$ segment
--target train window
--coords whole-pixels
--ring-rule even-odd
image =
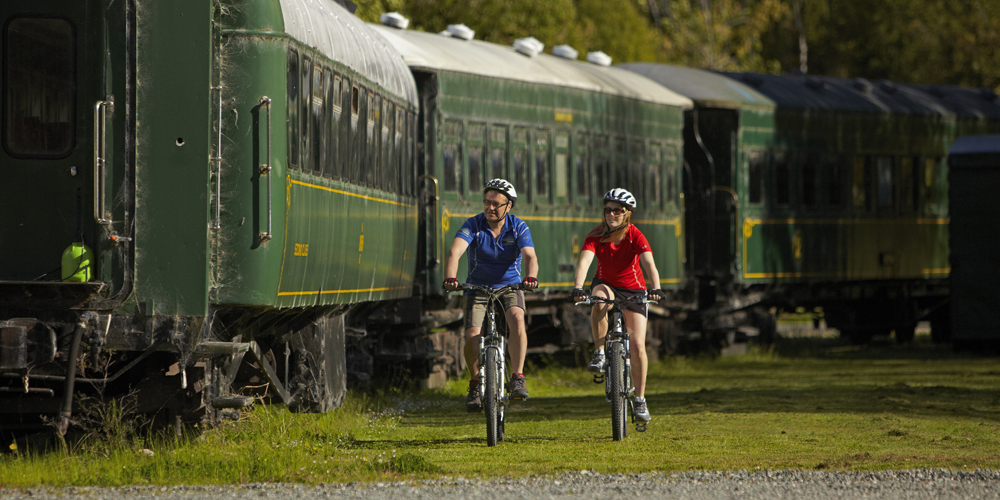
[[[852,198],[854,208],[861,209],[866,208],[866,199],[868,194],[869,188],[866,182],[867,177],[866,159],[862,156],[856,156],[853,161],[853,169]]]
[[[463,130],[463,125],[460,121],[452,120],[446,120],[444,125],[443,150],[444,174],[444,187],[446,192],[459,192],[463,183],[463,171],[460,167],[462,164],[461,137]]]
[[[524,203],[533,203],[534,199],[530,186],[528,162],[527,139],[527,129],[520,127],[514,127],[512,136],[513,150],[512,156],[513,172],[515,187],[519,194],[519,198],[524,198]]]
[[[310,127],[312,134],[311,140],[313,149],[311,153],[312,167],[313,172],[318,175],[322,175],[325,162],[325,152],[324,101],[325,89],[323,79],[323,68],[319,66],[313,67],[312,96],[311,103],[312,120]]]
[[[646,163],[645,160],[645,144],[641,141],[631,141],[631,145],[629,153],[629,164],[630,170],[631,188],[627,188],[636,196],[638,203],[645,208],[649,203],[645,196],[645,190],[643,184],[649,180],[645,178]]]
[[[360,131],[361,123],[364,118],[362,115],[366,112],[364,98],[366,94],[365,89],[357,85],[352,85],[352,112],[350,128],[350,136],[348,140],[350,149],[348,158],[345,166],[348,170],[345,175],[351,182],[358,183],[362,181],[364,171],[362,165],[364,161],[364,153],[365,135]]]
[[[897,198],[900,210],[909,212],[913,211],[917,208],[916,202],[919,198],[919,193],[915,192],[917,188],[914,172],[914,164],[919,164],[919,158],[904,156],[899,159],[898,187],[899,191]]]
[[[576,197],[578,202],[584,202],[589,198],[590,190],[590,186],[592,182],[590,167],[589,137],[585,135],[577,135],[575,142],[575,153],[574,157],[575,161],[576,189]]]
[[[600,197],[607,191],[615,187],[612,175],[609,147],[609,138],[606,136],[594,136],[594,168],[596,176],[597,188],[596,196]]]
[[[810,154],[806,162],[802,167],[802,203],[805,207],[812,208],[818,206],[817,185],[817,176],[816,155]]]
[[[877,167],[878,199],[878,208],[892,208],[894,200],[894,174],[893,170],[894,158],[892,157],[883,156],[877,158],[876,169]]]
[[[924,164],[923,187],[923,194],[922,201],[925,207],[935,205],[937,201],[937,170],[938,160],[934,158],[924,158]]]
[[[546,203],[550,194],[549,177],[550,179],[549,166],[549,160],[550,148],[548,132],[544,130],[540,130],[536,132],[535,140],[534,159],[534,185],[537,201],[541,203]]]
[[[569,134],[564,132],[560,132],[555,134],[554,175],[554,194],[557,203],[564,203],[568,202],[569,185],[568,159],[569,149]]]
[[[405,169],[407,173],[407,181],[405,185],[406,193],[411,196],[415,194],[415,178],[415,153],[414,148],[417,125],[415,119],[415,114],[408,112],[406,114],[407,119],[404,133],[406,140],[406,146]]]
[[[748,203],[755,205],[762,204],[763,200],[764,184],[764,169],[766,161],[765,153],[761,151],[753,151],[748,153]]]
[[[366,185],[373,187],[377,185],[379,173],[378,137],[376,134],[376,129],[380,120],[380,105],[379,98],[372,92],[368,92],[367,97],[367,118],[366,122],[367,154],[367,160],[364,179]]]
[[[324,176],[336,178],[340,176],[339,168],[340,164],[338,147],[339,143],[339,137],[341,109],[341,93],[340,88],[341,80],[328,69],[324,73],[324,82],[327,93],[326,105],[327,113],[327,126],[329,130],[327,134],[327,144],[326,159],[323,172]]]
[[[484,171],[484,142],[486,130],[485,124],[477,123],[470,123],[468,127],[468,133],[467,144],[469,153],[468,166],[469,193],[475,193],[479,191],[488,179],[483,179]]]
[[[617,188],[624,188],[630,191],[635,191],[629,185],[628,178],[629,174],[628,169],[629,166],[627,157],[626,142],[624,138],[616,138],[614,145],[614,163],[615,167],[612,173],[613,179],[608,189]]]
[[[661,192],[662,181],[661,179],[662,149],[659,144],[651,144],[649,149],[648,176],[648,181],[646,184],[645,189],[647,204],[651,209],[659,209],[662,203]]]
[[[301,98],[299,100],[299,111],[300,165],[303,171],[307,171],[311,169],[310,156],[311,148],[310,133],[312,85],[312,73],[313,67],[310,58],[303,56],[300,71]]]
[[[491,144],[490,157],[491,171],[488,177],[493,178],[507,178],[505,171],[507,150],[507,127],[503,125],[495,124],[491,126]]]
[[[57,157],[71,153],[75,140],[75,35],[73,26],[66,20],[46,18],[17,18],[8,23],[5,35],[5,91],[4,95],[5,125],[4,143],[12,156]]]
[[[843,186],[842,179],[844,170],[842,166],[842,160],[836,157],[833,160],[823,165],[822,174],[823,179],[822,183],[825,188],[825,202],[828,207],[837,207],[841,205]]]
[[[286,94],[287,102],[287,142],[289,149],[288,167],[292,169],[297,168],[299,155],[298,122],[298,115],[299,73],[298,68],[299,64],[297,51],[293,50],[289,50],[287,64],[287,71]]]
[[[775,157],[775,203],[778,205],[788,205],[791,201],[791,169],[785,154],[780,154]]]
[[[405,159],[403,136],[405,113],[401,107],[397,106],[394,109],[395,116],[394,121],[395,125],[393,142],[394,158],[394,164],[397,170],[396,182],[397,184],[397,192],[404,194],[409,194],[404,192],[406,186],[408,181]]]
[[[387,100],[383,100],[382,143],[383,164],[386,175],[383,176],[382,184],[384,185],[386,190],[393,192],[397,191],[399,169],[395,156],[395,146],[396,142],[395,133],[395,114],[394,105]]]
[[[666,181],[665,198],[668,205],[675,204],[677,199],[679,182],[677,178],[678,174],[677,169],[677,150],[672,146],[666,146],[664,153],[664,159],[666,164],[665,173]]]

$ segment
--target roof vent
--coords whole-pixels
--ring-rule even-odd
[[[380,23],[386,26],[404,30],[408,27],[409,23],[409,19],[408,19],[397,12],[391,12],[389,13],[384,13],[380,15]]]
[[[558,57],[573,60],[577,60],[579,53],[572,46],[568,45],[560,45],[553,48],[553,54]]]
[[[470,40],[474,39],[475,31],[463,24],[457,24],[455,25],[449,25],[446,30],[439,33],[441,35],[448,36],[465,40]]]
[[[544,50],[544,44],[533,37],[528,37],[515,40],[513,46],[516,51],[530,57],[534,57]]]
[[[979,91],[979,96],[984,100],[989,102],[993,102],[997,101],[998,96],[992,88],[981,88]]]
[[[858,91],[866,94],[871,92],[873,86],[872,86],[871,82],[863,78],[856,78],[853,82],[853,87]]]
[[[932,95],[940,99],[946,98],[946,93],[944,88],[939,85],[932,85],[928,88],[928,92]]]
[[[824,81],[814,77],[810,77],[806,79],[806,86],[815,91],[820,91],[824,89],[826,85]]]
[[[612,62],[612,58],[600,50],[595,52],[589,52],[587,55],[587,61],[593,64],[604,66],[610,66]]]

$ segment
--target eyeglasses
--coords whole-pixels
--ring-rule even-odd
[[[498,209],[503,207],[509,204],[509,202],[505,203],[500,203],[493,201],[485,200],[483,201],[484,207],[489,208]]]
[[[612,214],[617,216],[622,214],[625,212],[625,208],[618,208],[604,207],[604,214]]]

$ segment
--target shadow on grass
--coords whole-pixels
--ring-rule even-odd
[[[947,416],[959,418],[977,418],[1000,421],[1000,396],[996,390],[968,389],[942,386],[920,387],[897,383],[891,385],[861,388],[847,385],[822,385],[791,389],[704,389],[686,392],[647,392],[647,400],[653,416],[681,415],[703,413],[747,414],[752,413],[810,413],[899,414],[929,416]],[[603,395],[593,396],[537,397],[509,408],[507,415],[508,422],[582,421],[610,419],[611,409]],[[405,426],[421,426],[434,428],[479,425],[483,420],[482,414],[472,414],[436,409],[407,414],[400,423]]]

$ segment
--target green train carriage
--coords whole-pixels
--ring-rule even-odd
[[[482,212],[482,184],[495,177],[510,179],[520,195],[512,213],[529,223],[539,261],[540,294],[527,296],[530,320],[529,349],[567,349],[590,338],[589,329],[575,328],[568,315],[580,314],[567,300],[583,239],[600,221],[601,195],[611,187],[622,186],[637,194],[639,209],[634,222],[646,233],[655,254],[663,288],[676,289],[681,283],[685,255],[681,197],[682,112],[691,102],[648,80],[617,69],[480,41],[378,26],[374,28],[402,53],[417,81],[421,99],[422,174],[429,192],[424,234],[426,270],[420,280],[427,310],[443,307],[442,264],[447,248],[464,219]],[[463,278],[467,272],[463,258],[458,275]]]
[[[992,93],[954,87],[922,87],[829,78],[744,74],[707,75],[697,70],[661,65],[625,65],[695,100],[695,107],[686,123],[685,157],[692,169],[691,182],[687,186],[692,278],[702,321],[689,324],[688,328],[730,330],[746,323],[762,335],[774,331],[768,308],[822,308],[827,324],[860,341],[895,330],[898,340],[911,338],[917,320],[931,320],[937,337],[947,337],[948,263],[947,174],[942,161],[952,138],[958,133],[993,130],[998,126],[996,100]]]
[[[254,395],[268,396],[300,408],[325,410],[338,406],[345,392],[345,336],[358,305],[411,296],[416,259],[417,202],[414,190],[416,91],[412,76],[397,54],[359,20],[331,1],[277,0],[130,2],[6,2],[0,10],[4,23],[5,74],[20,76],[4,80],[5,146],[0,166],[13,182],[2,185],[9,215],[0,225],[5,260],[0,269],[0,394],[5,430],[37,423],[37,414],[72,413],[74,393],[136,396],[137,411],[162,414],[177,422],[192,418],[215,418],[249,403]],[[91,250],[89,268],[71,256],[60,270],[63,250],[83,243]],[[268,393],[247,393],[241,387],[267,382]]]

